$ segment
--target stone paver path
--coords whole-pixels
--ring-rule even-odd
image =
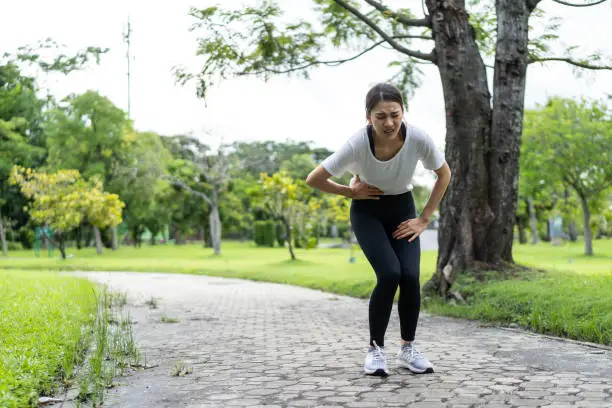
[[[394,365],[399,330],[396,308],[388,330],[386,343],[391,372],[388,378],[363,376],[362,367],[367,341],[367,300],[353,299],[290,286],[197,276],[127,273],[86,273],[91,279],[108,283],[111,288],[127,292],[137,340],[149,363],[159,366],[118,379],[123,385],[108,391],[105,407],[139,408],[160,407],[379,407],[563,407],[612,407],[612,351],[520,332],[482,326],[477,323],[422,314],[417,333],[417,344],[436,367],[435,375],[415,375]],[[171,372],[178,361],[194,371],[186,376],[172,376]],[[151,309],[144,303],[153,296],[158,298],[158,309]],[[179,319],[179,323],[161,323],[162,316]]]

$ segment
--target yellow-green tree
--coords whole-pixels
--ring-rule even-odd
[[[85,220],[100,228],[117,226],[122,221],[122,210],[124,204],[116,194],[110,194],[103,191],[100,180],[95,179],[89,182],[83,179],[77,170],[60,170],[55,173],[44,173],[16,166],[12,170],[10,180],[12,184],[17,184],[25,197],[31,200],[31,204],[28,209],[32,220],[36,223],[50,227],[54,233],[54,239],[57,243],[63,259],[66,257],[65,248],[65,235]]]
[[[100,178],[95,178],[89,182],[89,188],[85,196],[86,203],[85,208],[85,217],[88,222],[95,227],[93,232],[97,235],[95,240],[97,252],[100,254],[102,251],[101,237],[99,235],[101,229],[109,228],[114,228],[122,222],[122,210],[125,206],[117,194],[112,194],[104,191]]]
[[[269,176],[265,173],[261,173],[260,177],[260,181],[263,186],[261,200],[264,207],[272,216],[283,223],[287,234],[287,241],[291,259],[295,261],[296,257],[293,248],[293,227],[300,218],[304,216],[304,211],[307,211],[308,207],[307,202],[309,194],[309,190],[305,186],[298,183],[284,171],[280,171]]]
[[[338,195],[334,195],[328,199],[329,207],[328,211],[329,215],[329,220],[334,223],[338,225],[344,225],[349,226],[350,222],[350,206],[351,200],[346,197]]]

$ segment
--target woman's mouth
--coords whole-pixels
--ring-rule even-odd
[[[384,130],[384,134],[387,135],[392,135],[394,133],[394,129],[389,129],[391,130]]]

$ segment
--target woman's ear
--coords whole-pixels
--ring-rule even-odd
[[[371,118],[371,115],[368,113],[366,113],[366,117],[368,124],[372,125],[370,124],[372,124]]]

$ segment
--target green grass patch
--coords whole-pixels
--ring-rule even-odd
[[[39,396],[53,396],[78,383],[80,402],[100,402],[104,388],[127,366],[127,362],[137,361],[138,356],[131,332],[131,324],[114,312],[126,304],[126,296],[109,293],[105,288],[96,285],[86,279],[68,276],[61,276],[56,272],[49,272],[14,270],[0,270],[0,406],[4,408],[38,407]]]
[[[536,246],[514,244],[514,258],[519,264],[548,270],[545,274],[525,273],[515,278],[502,281],[492,278],[485,282],[462,278],[455,287],[468,295],[468,305],[454,305],[428,301],[424,303],[424,309],[432,313],[503,323],[515,323],[538,332],[606,344],[612,344],[612,299],[609,295],[612,291],[612,240],[596,240],[594,244],[595,257],[583,256],[583,242],[567,243],[557,247],[544,242]],[[13,252],[10,257],[0,260],[0,267],[43,269],[163,272],[197,274],[238,278],[292,284],[335,293],[364,298],[369,297],[376,278],[360,249],[355,249],[356,263],[348,263],[349,251],[345,249],[296,249],[297,261],[290,261],[286,248],[257,248],[252,243],[224,242],[221,257],[214,256],[211,249],[196,245],[145,246],[141,248],[123,247],[117,251],[106,251],[99,257],[92,248],[83,250],[69,249],[75,257],[63,261],[56,257],[35,258],[31,252]],[[425,284],[434,273],[437,251],[423,251],[421,263],[421,284]]]
[[[524,272],[512,278],[500,280],[493,272],[483,282],[468,276],[462,276],[453,287],[467,297],[467,305],[442,303],[436,300],[427,302],[425,308],[431,313],[505,324],[515,324],[535,332],[612,346],[612,260],[612,240],[596,240],[594,244],[595,256],[584,256],[584,242],[566,243],[558,247],[545,243],[535,245],[514,245],[514,259],[521,265],[546,270],[542,273],[534,271]]]
[[[612,344],[612,280],[610,276],[586,274],[578,277],[575,272],[561,271],[553,271],[543,274],[527,273],[513,279],[481,282],[463,276],[457,283],[455,289],[468,297],[466,305],[444,304],[439,301],[427,302],[426,309],[433,313],[506,324],[516,324],[535,332],[608,345]]]
[[[0,406],[9,408],[16,407],[37,406],[38,395],[52,395],[58,383],[70,378],[87,344],[87,329],[92,326],[96,309],[93,284],[86,280],[69,277],[62,277],[50,272],[0,271]]]

